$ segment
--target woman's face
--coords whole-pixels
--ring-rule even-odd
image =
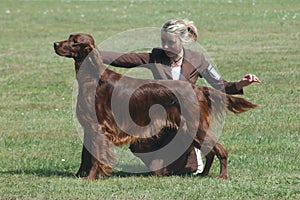
[[[181,40],[175,34],[169,33],[165,31],[161,31],[161,37],[162,47],[166,52],[167,56],[171,58],[175,58],[179,56],[177,55],[180,54],[183,48]]]

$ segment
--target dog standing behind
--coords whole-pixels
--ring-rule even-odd
[[[95,45],[94,39],[88,34],[80,34],[71,34],[67,40],[54,43],[54,48],[56,53],[61,56],[72,58],[75,60],[75,70],[79,88],[78,93],[76,109],[76,114],[80,123],[84,130],[84,144],[82,154],[82,158],[80,167],[76,175],[80,177],[83,176],[87,179],[93,180],[101,175],[109,175],[112,170],[114,158],[112,147],[130,143],[137,142],[140,137],[151,137],[153,133],[158,133],[161,128],[170,126],[175,127],[181,130],[182,140],[188,143],[186,148],[195,147],[205,151],[206,163],[202,175],[207,175],[210,170],[215,154],[220,162],[220,173],[219,178],[227,179],[228,175],[227,164],[228,152],[222,145],[218,143],[216,138],[209,128],[211,124],[213,114],[221,115],[222,106],[217,107],[213,110],[211,105],[224,105],[230,111],[234,113],[240,113],[257,106],[243,98],[236,97],[222,93],[214,89],[206,87],[198,86],[182,81],[165,81],[136,79],[127,77],[105,68],[98,50]],[[130,94],[129,109],[130,117],[124,117],[122,107],[114,108],[122,104],[122,99]],[[149,116],[149,110],[155,105],[160,105],[164,108],[166,113],[158,113],[152,112],[153,116]],[[195,95],[196,103],[190,102],[191,94]],[[120,109],[118,118],[113,111]],[[187,116],[182,116],[182,110],[187,112]],[[187,92],[186,88],[191,88],[192,92]],[[195,109],[200,111],[199,115],[194,111]],[[196,134],[191,134],[194,129]],[[117,98],[112,99],[115,94]],[[112,101],[118,102],[113,104]]]

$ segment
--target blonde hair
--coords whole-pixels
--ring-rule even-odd
[[[198,37],[198,32],[196,26],[195,26],[193,21],[190,21],[187,19],[182,20],[178,19],[170,19],[164,23],[162,27],[162,31],[164,31],[175,34],[180,38],[182,42],[187,43],[189,43],[193,41],[197,41]]]

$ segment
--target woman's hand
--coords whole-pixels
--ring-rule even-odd
[[[240,90],[244,87],[249,85],[253,83],[259,83],[261,82],[259,78],[256,75],[252,74],[247,74],[241,78],[240,81],[239,80],[236,84],[237,89]]]

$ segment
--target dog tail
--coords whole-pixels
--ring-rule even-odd
[[[236,114],[237,114],[248,111],[249,109],[253,109],[257,107],[257,105],[249,101],[244,98],[233,96],[229,94],[225,94],[215,89],[211,88],[205,87],[203,91],[204,91],[206,98],[208,98],[210,105],[211,109],[213,107],[217,113],[222,113],[220,112],[225,108],[230,111]]]
[[[227,99],[226,106],[228,110],[236,114],[238,114],[250,110],[248,109],[253,109],[257,107],[257,105],[243,98],[239,97],[236,97],[228,94],[226,95]]]

